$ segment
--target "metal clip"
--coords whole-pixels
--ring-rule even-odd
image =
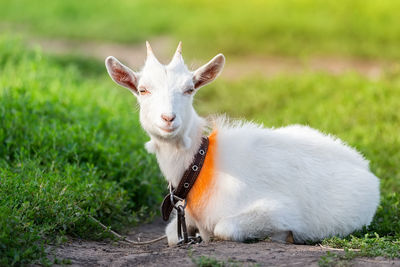
[[[187,202],[186,200],[179,197],[174,194],[174,191],[176,190],[172,190],[172,186],[170,182],[169,184],[170,198],[170,200],[172,205],[175,209],[179,209],[178,208],[179,201],[184,202],[183,207],[184,208],[186,208],[187,204]]]

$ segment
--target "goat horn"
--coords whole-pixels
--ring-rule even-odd
[[[182,55],[182,42],[180,41],[177,48],[175,55],[176,56]]]
[[[150,57],[148,56],[153,55],[154,57],[154,54],[149,42],[147,41],[146,40],[147,53],[147,57]]]
[[[177,62],[182,62],[182,42],[180,41],[177,48],[175,53],[170,63],[170,64],[174,65],[173,64],[179,63]]]
[[[154,59],[157,63],[158,61],[153,52],[153,49],[151,47],[149,42],[147,41],[146,40],[147,54],[147,60],[151,58],[152,59]]]

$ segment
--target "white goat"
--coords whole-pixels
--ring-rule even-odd
[[[323,134],[306,126],[295,125],[276,129],[267,129],[251,123],[241,122],[230,122],[223,118],[218,118],[209,123],[198,115],[192,105],[194,95],[198,89],[214,80],[222,70],[226,59],[221,53],[205,65],[193,72],[188,70],[182,58],[180,44],[171,62],[167,65],[160,64],[155,57],[150,46],[146,42],[148,53],[144,68],[139,72],[134,72],[112,57],[106,58],[106,66],[109,74],[115,82],[129,89],[137,98],[140,108],[140,119],[142,126],[152,139],[146,145],[148,152],[155,153],[162,173],[173,186],[177,186],[185,170],[191,163],[207,127],[211,127],[214,133],[213,162],[213,169],[206,181],[195,181],[203,184],[203,189],[197,192],[195,206],[191,201],[189,192],[188,202],[187,223],[190,230],[198,230],[204,241],[208,241],[212,237],[228,240],[242,241],[248,239],[270,237],[274,240],[285,241],[291,230],[295,242],[316,241],[334,235],[345,236],[371,222],[379,202],[379,181],[369,169],[369,162],[355,150],[351,148],[338,139]],[[178,242],[177,235],[176,217],[166,227],[168,242],[172,246]]]

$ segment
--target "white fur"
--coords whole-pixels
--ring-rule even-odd
[[[204,240],[208,241],[213,236],[221,239],[242,241],[248,239],[270,237],[283,241],[288,231],[292,231],[295,242],[316,241],[331,236],[345,236],[371,222],[379,201],[379,180],[369,169],[369,163],[355,150],[345,144],[340,140],[305,126],[296,125],[274,129],[265,128],[251,123],[237,122],[230,122],[223,117],[213,119],[208,123],[197,115],[192,106],[193,94],[183,93],[189,88],[197,89],[216,78],[222,69],[224,62],[223,56],[219,55],[195,72],[190,72],[184,65],[179,46],[171,63],[166,66],[159,64],[150,50],[144,69],[138,74],[127,69],[127,76],[132,75],[138,89],[143,83],[152,91],[150,95],[135,94],[140,105],[140,122],[151,138],[145,147],[149,152],[155,153],[161,170],[168,181],[177,186],[184,171],[188,167],[200,145],[201,137],[206,129],[207,125],[217,130],[217,141],[214,182],[203,217],[196,220],[188,215],[187,222],[190,229],[198,229]],[[134,88],[127,86],[121,80],[117,81],[113,71],[120,63],[113,58],[107,58],[106,64],[110,74],[116,82],[136,92]],[[173,245],[177,243],[176,221],[174,217],[166,230],[169,244]],[[159,117],[165,113],[177,115],[172,125],[166,125]],[[175,129],[172,133],[164,132],[161,127],[171,127]]]

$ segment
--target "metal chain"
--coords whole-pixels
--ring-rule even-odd
[[[169,183],[170,199],[173,208],[177,210],[177,229],[178,241],[178,245],[190,244],[194,244],[199,243],[202,241],[201,237],[198,235],[189,237],[188,234],[186,222],[185,217],[185,209],[187,205],[187,203],[186,199],[183,199],[174,195],[174,191],[172,187],[171,183]],[[184,204],[183,205],[178,202],[184,202]],[[177,202],[174,201],[177,200]]]

